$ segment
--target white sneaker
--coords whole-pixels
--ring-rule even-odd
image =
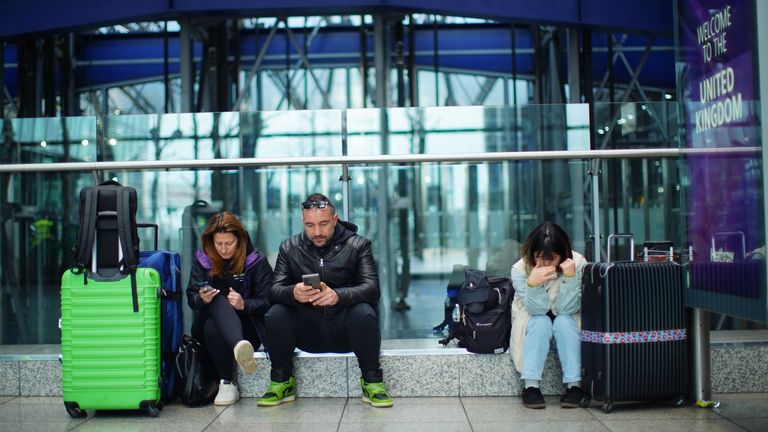
[[[254,349],[250,342],[246,340],[240,340],[234,348],[234,356],[236,361],[246,374],[251,374],[255,372],[257,367],[254,357]]]
[[[219,385],[219,389],[214,401],[214,405],[221,406],[231,405],[235,403],[239,400],[239,391],[236,385],[232,383],[226,383],[222,379]]]

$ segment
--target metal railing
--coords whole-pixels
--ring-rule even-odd
[[[265,167],[364,164],[463,162],[495,162],[521,160],[565,160],[582,159],[587,160],[662,157],[669,158],[690,155],[740,155],[759,154],[761,147],[734,147],[732,148],[702,148],[690,149],[668,148],[564,151],[534,151],[482,153],[435,154],[335,156],[307,157],[247,158],[188,160],[154,161],[112,161],[12,164],[0,164],[0,172],[9,173],[119,170],[138,171],[164,169],[210,169],[240,167]]]

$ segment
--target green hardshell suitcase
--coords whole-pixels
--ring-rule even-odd
[[[96,280],[67,270],[62,277],[61,293],[62,369],[62,385],[63,397],[67,411],[73,417],[86,417],[85,409],[101,410],[144,409],[152,416],[157,416],[159,411],[161,372],[160,343],[160,278],[156,270],[148,268],[137,268],[136,273],[136,284],[138,296],[138,312],[134,312],[131,290],[131,277],[114,280]]]

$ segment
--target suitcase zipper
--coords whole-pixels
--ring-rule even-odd
[[[320,270],[319,269],[320,279],[321,281],[324,280],[324,259],[320,258],[319,264]],[[323,306],[323,315],[327,317],[327,306]]]

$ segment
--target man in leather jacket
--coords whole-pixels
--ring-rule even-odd
[[[381,341],[377,309],[380,292],[376,265],[369,240],[356,233],[357,228],[354,224],[340,220],[330,200],[324,195],[315,192],[302,203],[302,217],[305,231],[282,242],[276,262],[270,296],[271,308],[265,317],[266,327],[266,338],[271,364],[271,382],[265,393],[256,403],[261,406],[272,406],[295,400],[296,395],[292,361],[294,347],[312,353],[333,352],[355,352],[361,371],[362,400],[376,407],[390,407],[393,403],[385,388],[379,358]],[[317,274],[320,281],[314,286],[304,284],[304,275]]]

